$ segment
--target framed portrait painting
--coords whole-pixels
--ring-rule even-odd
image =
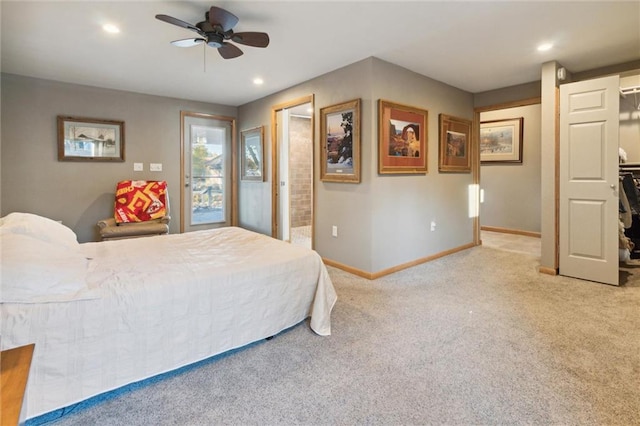
[[[451,116],[444,114],[440,114],[439,119],[439,136],[440,140],[439,149],[439,172],[453,172],[470,173],[471,169],[471,134],[472,122],[469,120]]]
[[[481,163],[522,163],[523,133],[523,117],[518,118],[480,122],[480,157]]]
[[[241,152],[240,156],[241,164],[241,180],[264,182],[264,129],[262,125],[251,129],[241,131]]]
[[[120,162],[124,161],[124,121],[58,116],[57,120],[58,146],[58,161],[105,161]]]
[[[320,109],[321,127],[321,139],[322,143],[320,177],[321,181],[356,183],[360,183],[360,123],[361,99],[350,101]]]
[[[383,174],[427,174],[427,152],[428,142],[427,138],[428,132],[427,126],[428,114],[426,110],[382,100],[378,101],[378,109],[379,145],[378,150],[379,164],[378,173]]]

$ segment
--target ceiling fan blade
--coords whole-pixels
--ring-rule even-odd
[[[237,24],[239,19],[233,14],[223,9],[218,7],[212,6],[209,11],[208,16],[208,20],[211,25],[216,26],[216,25],[220,26],[223,32],[229,31]]]
[[[263,48],[268,46],[270,41],[268,34],[261,32],[239,32],[241,33],[236,33],[230,38],[235,42],[250,46]]]
[[[191,47],[199,45],[206,41],[202,38],[190,38],[188,39],[184,39],[171,41],[170,43],[175,46],[180,47]]]
[[[225,43],[221,46],[223,47],[218,48],[218,51],[223,58],[226,59],[230,59],[238,57],[242,55],[243,53],[241,49],[234,45],[229,43]]]
[[[205,36],[204,32],[197,27],[184,21],[178,19],[167,15],[159,14],[154,17],[159,20],[178,26],[184,28],[194,31],[203,36]]]

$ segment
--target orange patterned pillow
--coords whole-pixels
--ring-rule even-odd
[[[166,197],[166,181],[136,181],[128,180],[119,182],[116,189],[114,216],[117,223],[142,222],[161,218],[166,215],[167,210],[166,206],[167,202]]]

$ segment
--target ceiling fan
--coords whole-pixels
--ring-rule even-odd
[[[269,35],[263,32],[241,32],[235,33],[233,29],[240,19],[230,12],[218,7],[212,6],[209,11],[205,13],[205,20],[194,25],[188,23],[179,19],[163,14],[159,14],[154,17],[160,20],[196,32],[200,37],[191,38],[172,41],[171,44],[180,47],[191,47],[205,43],[209,46],[217,49],[221,56],[225,59],[231,59],[243,55],[243,51],[229,41],[255,47],[267,47],[269,43]]]

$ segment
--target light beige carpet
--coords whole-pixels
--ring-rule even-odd
[[[370,282],[332,267],[329,272],[340,297],[333,313],[333,335],[319,338],[303,323],[273,338],[158,380],[145,383],[95,403],[78,406],[56,425],[222,425],[425,425],[631,425],[640,422],[640,268],[631,270],[626,285],[615,287],[562,277],[538,274],[538,257],[486,247],[477,247]]]
[[[541,253],[541,240],[540,238],[514,234],[489,231],[482,231],[481,234],[482,245],[488,247],[525,254],[529,254],[535,256],[540,257]]]

